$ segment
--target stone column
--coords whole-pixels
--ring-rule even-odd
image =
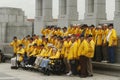
[[[66,6],[66,0],[59,0],[59,17],[65,16],[66,14],[66,8],[67,4]]]
[[[94,0],[94,12],[95,18],[99,19],[100,20],[106,20],[106,0]]]
[[[43,21],[48,22],[52,21],[52,0],[43,0],[43,13],[42,11],[43,17]]]
[[[66,9],[67,4],[66,0],[59,0],[59,11],[58,22],[58,26],[61,27],[67,26],[67,22],[66,17],[67,7]]]
[[[85,8],[86,6],[85,11],[85,19],[84,23],[86,23],[90,25],[92,25],[90,24],[98,25],[99,21],[102,20],[106,20],[106,0],[86,0],[85,3]]]
[[[88,13],[94,13],[94,0],[85,0],[85,12]]]
[[[77,0],[58,0],[60,1],[59,6],[60,10],[59,8],[59,13],[58,26],[62,27],[66,26],[66,27],[73,23],[75,22],[73,21],[78,21],[78,17],[77,6]]]
[[[114,26],[117,31],[117,33],[120,37],[120,0],[115,0],[115,9],[114,22]]]
[[[67,19],[70,21],[78,21],[78,17],[77,4],[77,0],[67,0]]]
[[[48,23],[52,21],[52,0],[36,0],[36,15],[34,27],[34,33],[36,34],[40,34],[40,31],[43,30],[41,29],[47,25],[47,23]]]
[[[36,0],[36,17],[38,17],[42,16],[42,0]]]
[[[35,14],[35,20],[34,24],[35,22],[34,27],[34,33],[36,34],[40,34],[41,25],[40,27],[41,23],[42,15],[42,0],[36,0],[35,3],[35,11],[36,9]]]

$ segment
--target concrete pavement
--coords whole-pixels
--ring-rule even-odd
[[[21,69],[15,70],[11,70],[10,67],[10,63],[0,63],[0,80],[120,80],[120,77],[111,76],[98,74],[96,74],[95,72],[94,77],[81,78],[77,76],[73,77],[75,76],[72,77],[64,75],[59,76],[57,75],[52,75],[48,76],[44,75],[41,73],[29,71],[26,71]]]

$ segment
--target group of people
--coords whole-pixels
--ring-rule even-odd
[[[13,46],[14,52],[14,56],[17,56],[17,60],[15,57],[11,59],[11,61],[18,60],[16,61],[20,64],[21,63],[27,59],[28,59],[27,65],[25,66],[33,66],[34,68],[38,68],[39,66],[43,64],[44,59],[47,59],[49,63],[53,64],[52,63],[51,59],[63,59],[64,63],[66,68],[65,73],[66,71],[67,75],[80,75],[80,77],[84,77],[93,76],[92,63],[92,59],[93,61],[102,62],[100,61],[105,62],[114,63],[115,61],[115,48],[117,45],[117,35],[115,29],[114,29],[112,24],[106,25],[108,24],[100,25],[96,27],[93,25],[89,26],[86,24],[82,24],[84,25],[74,25],[67,27],[62,28],[53,26],[48,26],[41,31],[42,36],[36,35],[35,34],[31,36],[29,35],[28,35],[24,38],[20,40],[16,37],[14,37],[12,43],[11,41],[10,45]],[[16,65],[13,63],[12,63],[12,64]]]

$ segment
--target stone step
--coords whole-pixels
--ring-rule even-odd
[[[94,70],[96,73],[107,74],[108,75],[119,76],[120,78],[120,64],[118,63],[113,64],[109,63],[96,62],[92,62]]]

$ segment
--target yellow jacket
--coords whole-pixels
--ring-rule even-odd
[[[34,42],[38,45],[39,45],[43,42],[42,41],[39,37],[39,39],[36,39]]]
[[[37,48],[33,48],[33,49],[30,55],[28,56],[36,56],[38,53],[38,49]]]
[[[87,54],[89,49],[88,44],[88,43],[85,38],[80,45],[78,52],[78,56],[84,55],[85,57],[86,55]]]
[[[17,42],[13,41],[11,42],[10,45],[11,47],[12,45],[14,53],[17,53],[17,49],[18,47],[21,43],[21,41],[19,40],[15,41]]]
[[[96,45],[98,45],[98,46],[102,45],[102,42],[103,30],[99,29],[101,30],[96,30],[96,34],[95,39],[96,43],[95,41]]]
[[[88,46],[88,54],[87,52],[86,57],[91,58],[93,58],[94,57],[95,45],[94,41],[92,40],[87,44]]]
[[[42,56],[47,58],[51,56],[52,54],[52,48],[48,49],[47,47],[45,54],[42,54],[44,55]]]
[[[19,47],[17,50],[17,54],[19,55],[19,59],[18,59],[20,62],[23,61],[23,58],[25,51],[22,47],[21,50]]]
[[[39,50],[39,55],[38,53],[37,57],[44,57],[45,53],[46,53],[46,49],[41,49],[43,50]]]
[[[95,34],[96,31],[94,27],[92,30],[91,28],[91,32],[93,37],[93,41],[95,41],[95,37],[96,33]]]
[[[71,60],[79,58],[78,57],[77,51],[78,49],[78,45],[76,41],[72,44],[72,45],[69,50],[68,56],[68,60]]]
[[[55,55],[51,56],[50,59],[59,59],[61,54],[60,55],[60,51],[58,50]]]
[[[72,42],[70,40],[69,42],[65,41],[63,45],[64,47],[64,51],[65,49],[64,53],[64,57],[67,58],[70,48],[72,44]]]
[[[65,37],[63,36],[68,36],[68,31],[64,32],[62,32],[62,36]]]
[[[22,44],[24,44],[25,51],[26,53],[29,46],[30,42],[31,41],[24,39],[23,39],[22,42]]]
[[[108,44],[109,42],[108,46],[117,46],[117,37],[116,30],[114,29],[112,29],[112,32],[109,38]]]
[[[102,38],[103,40],[103,44],[106,44],[107,42],[106,38],[109,30],[107,29],[105,30],[103,30],[103,34]]]
[[[85,37],[89,35],[90,34],[92,34],[91,29],[87,28],[85,32]]]

